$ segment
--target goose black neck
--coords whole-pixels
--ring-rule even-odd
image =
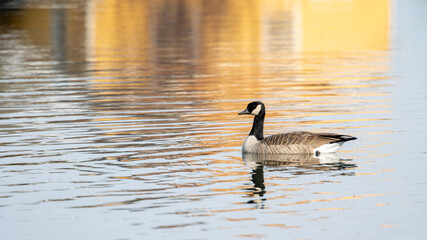
[[[264,138],[263,135],[263,129],[265,114],[266,113],[262,112],[260,114],[255,116],[254,119],[252,128],[250,133],[249,134],[249,135],[253,135],[258,139],[256,140],[261,140]]]

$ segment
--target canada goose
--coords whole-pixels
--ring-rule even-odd
[[[246,109],[238,114],[239,115],[249,114],[250,115],[255,115],[252,128],[242,147],[242,151],[245,153],[279,154],[298,154],[311,153],[318,155],[321,153],[334,153],[344,142],[357,139],[356,137],[331,133],[315,133],[303,131],[298,131],[273,135],[268,137],[264,138],[263,133],[263,129],[265,114],[265,107],[263,103],[259,101],[255,101],[248,104]]]

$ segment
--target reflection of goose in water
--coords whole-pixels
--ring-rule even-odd
[[[263,197],[266,192],[264,182],[264,166],[277,168],[278,167],[294,167],[302,169],[308,169],[320,171],[338,171],[356,167],[356,164],[347,163],[338,157],[335,153],[321,154],[317,156],[313,156],[313,154],[266,154],[246,153],[242,153],[242,158],[246,166],[252,170],[252,180],[254,187],[250,189],[252,197]],[[261,199],[248,201],[248,203],[257,203],[258,205],[266,199],[264,198]],[[300,170],[298,174],[304,174]],[[259,207],[263,207],[262,203]]]
[[[303,167],[318,166],[322,165],[327,166],[334,166],[338,164],[342,164],[341,160],[336,153],[326,153],[315,156],[309,153],[305,154],[268,154],[246,153],[242,153],[242,157],[246,165],[252,169],[256,168],[258,166],[283,167]]]
[[[357,139],[356,137],[345,135],[341,135],[333,133],[315,133],[302,131],[285,133],[273,135],[265,138],[263,136],[263,129],[265,114],[265,105],[261,102],[258,101],[249,103],[244,111],[240,112],[239,115],[249,114],[250,115],[254,115],[253,125],[251,130],[243,145],[242,152],[273,154],[301,154],[310,153],[318,155],[321,153],[331,153],[336,151],[344,142]]]

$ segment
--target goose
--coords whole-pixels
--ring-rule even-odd
[[[356,137],[331,133],[316,133],[304,131],[299,131],[277,134],[264,138],[263,133],[263,128],[265,116],[265,105],[259,101],[249,102],[246,109],[239,113],[238,115],[254,115],[253,126],[242,147],[242,152],[245,153],[270,154],[313,154],[318,157],[321,153],[333,153],[345,142],[357,139]]]

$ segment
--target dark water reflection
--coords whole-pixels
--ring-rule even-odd
[[[400,239],[409,235],[419,239],[427,235],[422,226],[426,207],[424,199],[425,121],[425,71],[427,51],[423,43],[427,41],[424,1],[391,2],[385,0],[365,1],[167,1],[130,1],[126,0],[60,1],[1,1],[0,11],[0,232],[7,239],[74,239],[78,238],[131,239],[139,238],[210,239],[214,237],[235,238],[264,238],[317,239],[323,235],[358,239],[362,237]],[[314,158],[310,156],[241,156],[240,147],[250,128],[250,119],[237,117],[237,112],[254,98],[267,103],[266,135],[292,130],[303,130],[344,133],[358,136],[358,140],[344,146],[338,154]]]

